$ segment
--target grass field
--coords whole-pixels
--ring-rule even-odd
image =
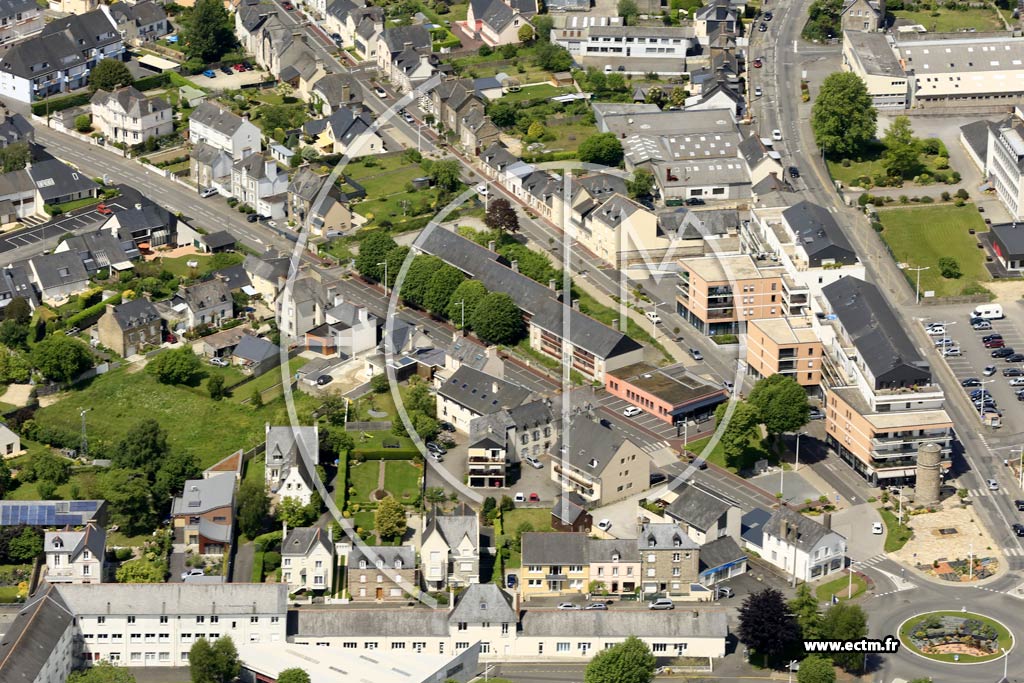
[[[354,205],[358,213],[370,219],[369,225],[379,224],[382,220],[389,220],[398,227],[401,222],[431,212],[433,203],[438,197],[435,189],[409,191],[405,188],[412,180],[427,175],[419,164],[406,162],[399,155],[387,157],[372,157],[378,164],[374,166],[367,166],[363,163],[353,162],[346,169],[346,174],[366,189],[366,198]]]
[[[385,489],[399,500],[408,503],[417,497],[419,490],[419,481],[422,470],[408,461],[396,460],[398,461],[385,461]]]
[[[77,434],[81,426],[80,409],[89,405],[88,425],[91,443],[111,447],[135,424],[145,418],[156,419],[168,433],[168,440],[172,448],[190,451],[198,456],[203,467],[209,466],[237,448],[248,448],[262,441],[264,434],[264,423],[289,424],[284,402],[276,401],[256,409],[229,401],[212,401],[202,389],[160,384],[146,371],[129,372],[127,368],[120,368],[94,379],[80,389],[63,395],[59,401],[38,411],[35,416],[37,422]],[[294,395],[299,416],[307,416],[318,401],[303,393]]]
[[[744,470],[751,469],[758,460],[766,459],[772,464],[778,464],[778,457],[766,449],[762,440],[757,436],[752,436],[747,447],[737,460],[735,465],[727,465],[724,450],[720,440],[706,458],[707,462],[717,465],[734,473]],[[689,443],[687,447],[689,451],[697,455],[701,455],[712,437],[707,437]]]
[[[574,88],[569,86],[557,87],[547,83],[521,88],[519,91],[505,94],[501,97],[501,101],[510,102],[519,102],[540,99],[544,99],[573,92],[575,92]]]
[[[370,501],[370,497],[377,487],[380,461],[367,461],[357,464],[350,463],[349,467],[348,484],[350,488],[355,488],[355,494],[349,497],[350,502],[365,503]]]
[[[976,291],[979,285],[991,279],[985,267],[984,251],[976,247],[976,238],[967,232],[970,227],[981,233],[988,229],[973,203],[960,207],[950,205],[879,209],[878,216],[885,229],[881,234],[898,262],[906,263],[911,267],[930,267],[921,273],[921,292],[934,291],[936,297],[943,297],[982,292]],[[938,267],[938,259],[943,256],[953,256],[958,261],[962,274],[961,278],[950,280],[942,277]],[[912,287],[916,285],[916,272],[907,272]]]
[[[1014,644],[1014,639],[1011,633],[1001,624],[983,615],[968,612],[956,611],[943,611],[924,614],[909,620],[900,627],[899,636],[904,645],[910,650],[927,658],[945,662],[954,662],[954,654],[923,654],[913,644],[910,638],[913,628],[925,618],[933,615],[939,617],[949,616],[976,619],[995,628],[998,635],[998,644],[1000,649],[1010,650]],[[961,664],[965,664],[989,661],[1003,656],[1001,650],[991,655],[980,657],[962,654],[955,660]]]
[[[900,550],[913,536],[913,532],[905,525],[900,525],[896,514],[885,508],[880,508],[879,512],[887,528],[887,532],[884,547],[886,553],[891,553]]]
[[[373,511],[361,511],[352,515],[352,524],[358,529],[375,529],[375,516]]]
[[[853,590],[852,594],[852,598],[848,598],[849,592],[850,580],[849,575],[844,576],[822,584],[815,589],[816,596],[820,602],[829,602],[834,594],[841,601],[845,601],[856,597],[867,590],[867,583],[862,576],[854,574],[852,581]]]
[[[913,23],[922,25],[930,32],[956,32],[962,29],[973,28],[980,32],[985,31],[1004,30],[1004,25],[1001,18],[995,10],[988,8],[979,8],[962,11],[939,8],[934,11],[917,11],[895,10],[891,12],[895,17],[905,19]]]
[[[19,590],[17,586],[0,586],[0,603],[13,603],[17,601],[18,590]]]
[[[514,536],[518,527],[527,521],[531,526],[533,531],[544,532],[553,531],[550,524],[551,518],[550,509],[538,508],[516,508],[502,513],[502,537],[496,540],[498,547],[502,546],[505,538]],[[513,549],[506,565],[507,568],[517,568],[521,566],[521,554]]]
[[[882,156],[885,146],[878,144],[872,148],[861,157],[861,162],[851,159],[849,166],[844,166],[841,160],[828,160],[827,165],[831,176],[847,185],[852,185],[854,180],[866,176],[873,178],[878,175],[887,173]],[[921,166],[921,172],[931,174],[940,172],[950,175],[955,169],[950,168],[940,171],[936,166],[936,156],[923,154],[920,156]]]
[[[167,270],[177,277],[199,277],[211,271],[212,267],[211,261],[214,256],[207,254],[195,254],[171,258],[161,258],[156,261],[162,268]],[[221,255],[217,261],[227,262],[229,255]],[[237,253],[235,263],[241,263],[244,256]],[[188,262],[197,262],[196,269],[188,266]]]
[[[281,384],[282,380],[281,373],[281,368],[277,367],[272,369],[255,379],[241,386],[234,390],[229,400],[235,403],[240,403],[249,401],[254,390],[263,391],[277,385]],[[289,374],[292,375],[309,360],[308,359],[297,356],[289,360],[288,369]]]

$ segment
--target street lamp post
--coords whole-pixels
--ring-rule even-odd
[[[388,285],[388,266],[386,261],[377,263],[378,266],[383,266],[384,270],[384,281],[383,281],[385,292],[385,297],[389,296]]]
[[[854,574],[854,568],[855,562],[851,560],[849,571],[848,597],[848,600],[852,598],[852,581]]]
[[[969,549],[969,581],[973,581],[973,544],[970,544]]]
[[[913,268],[907,267],[906,270],[912,271],[916,271],[916,292],[915,303],[918,304],[920,303],[920,275],[921,271],[929,270],[931,267],[919,267]]]
[[[453,303],[460,305],[461,315],[461,329],[464,336],[465,336],[465,304],[464,299]]]
[[[800,440],[804,433],[801,432],[796,435],[795,460],[794,471],[798,471],[799,467]]]
[[[903,493],[903,487],[902,484],[899,488],[899,501],[898,506],[899,504],[898,511],[899,509],[898,515],[899,525],[902,526],[902,515]]]

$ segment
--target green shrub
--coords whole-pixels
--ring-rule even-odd
[[[82,310],[66,319],[65,326],[68,329],[75,327],[81,328],[92,324],[99,320],[105,311],[108,303],[115,305],[120,304],[122,300],[122,295],[118,294],[109,299],[102,301]]]
[[[264,576],[264,552],[257,550],[254,555],[254,559],[252,577],[252,583],[262,583]]]
[[[154,89],[166,87],[170,84],[171,78],[169,73],[160,73],[140,78],[134,81],[133,86],[138,90],[143,92]]]
[[[929,204],[934,203],[934,199],[930,196],[922,196],[919,201],[923,204]]]
[[[420,453],[415,449],[390,449],[357,449],[353,450],[353,456],[360,461],[383,460],[408,460],[413,459]]]
[[[876,221],[872,221],[871,226],[873,230],[877,233],[883,232],[884,228],[883,223]]]
[[[114,552],[115,559],[120,562],[123,562],[128,560],[132,557],[133,553],[132,548],[116,548]]]
[[[266,533],[258,536],[253,539],[254,545],[257,551],[263,551],[275,548],[279,548],[283,535],[283,530],[278,530]]]
[[[276,570],[281,564],[281,556],[279,552],[275,551],[268,551],[264,553],[264,572],[270,572]]]
[[[85,105],[90,102],[92,95],[87,92],[56,98],[50,98],[47,100],[33,103],[31,109],[33,114],[39,116],[44,116],[70,108]]]

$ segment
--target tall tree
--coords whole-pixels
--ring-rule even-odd
[[[4,173],[10,173],[15,171],[24,169],[27,165],[31,158],[30,149],[27,142],[17,142],[0,149],[0,170]]]
[[[821,630],[823,639],[830,640],[854,640],[866,637],[868,630],[866,614],[860,606],[844,602],[833,605],[827,609],[823,617]],[[847,671],[859,670],[864,665],[864,654],[859,652],[836,652],[831,655],[833,662]]]
[[[312,683],[309,674],[304,670],[300,668],[290,668],[281,671],[277,677],[277,683]]]
[[[812,109],[811,126],[818,146],[829,156],[854,154],[875,136],[877,114],[864,82],[858,75],[852,72],[838,72],[825,77]]]
[[[799,637],[799,627],[794,619],[788,612],[788,608],[781,592],[772,588],[767,588],[759,592],[749,595],[739,609],[739,624],[737,632],[739,640],[764,658],[765,663],[786,651]]]
[[[222,2],[218,0],[197,0],[187,21],[181,28],[185,53],[189,59],[195,59],[205,63],[218,60],[238,44],[233,32],[230,18]]]
[[[617,167],[621,164],[624,157],[623,146],[614,133],[601,133],[603,134],[592,135],[581,143],[578,150],[580,161],[611,167]]]
[[[238,496],[238,518],[239,528],[248,538],[253,538],[261,532],[268,517],[270,508],[270,501],[262,482],[247,480],[240,485]]]
[[[841,31],[841,21],[840,17],[843,6],[842,0],[815,0],[808,9],[808,19],[801,34],[806,40],[823,41],[839,36]]]
[[[402,265],[407,257],[411,247],[401,245],[390,250],[386,255],[384,259],[387,265],[387,287],[393,287]]]
[[[618,0],[617,7],[618,14],[623,18],[624,25],[634,25],[639,14],[639,9],[635,0]]]
[[[478,280],[466,280],[457,287],[450,298],[447,316],[457,328],[461,329],[464,320],[467,327],[471,325],[472,318],[478,304],[487,294],[487,288]]]
[[[32,363],[43,375],[52,380],[59,382],[69,382],[83,372],[92,365],[92,355],[86,346],[81,342],[73,337],[59,335],[52,335],[35,345],[31,354]]]
[[[197,639],[190,649],[188,660],[189,664],[192,683],[221,683],[220,668],[211,644],[205,637]]]
[[[12,489],[13,479],[10,468],[5,459],[0,458],[0,499],[5,498],[8,492]]]
[[[798,683],[835,683],[836,679],[836,674],[832,661],[820,655],[811,655],[801,661],[797,677]]]
[[[800,628],[802,640],[814,640],[821,637],[821,615],[816,597],[807,583],[802,583],[798,588],[795,597],[789,601],[789,609],[796,619]]]
[[[435,185],[444,192],[453,192],[458,189],[461,183],[460,176],[460,170],[457,162],[450,159],[443,159],[432,164],[429,174]]]
[[[180,451],[170,453],[161,459],[153,482],[153,496],[155,504],[163,511],[169,508],[173,497],[183,491],[185,482],[190,479],[200,478],[202,472],[199,459],[192,453]]]
[[[482,298],[478,303],[471,319],[471,326],[478,336],[488,344],[515,344],[523,335],[525,328],[522,312],[509,295],[502,292],[491,292]]]
[[[156,522],[151,486],[147,474],[141,470],[114,468],[103,474],[99,480],[99,488],[103,499],[105,499],[110,507],[112,520],[119,525],[124,533],[131,535],[152,530]]]
[[[885,147],[883,158],[886,170],[889,175],[904,178],[912,178],[921,170],[920,156],[921,152],[919,143],[914,136],[909,117],[901,115],[896,117],[886,130],[882,140]]]
[[[19,535],[10,540],[8,552],[8,556],[16,562],[21,563],[30,563],[39,555],[43,552],[43,538],[42,534],[37,528],[25,526]]]
[[[656,180],[652,172],[644,168],[637,168],[634,172],[632,177],[627,181],[627,188],[631,197],[636,198],[645,198],[651,196],[656,185]]]
[[[550,35],[554,25],[552,17],[545,15],[537,15],[531,19],[534,27],[536,38],[538,42],[546,43],[550,42]]]
[[[635,636],[631,636],[621,643],[599,651],[588,664],[584,674],[584,683],[650,683],[654,678],[656,659],[646,644]]]
[[[147,364],[146,370],[154,375],[160,383],[174,385],[178,384],[191,386],[197,384],[204,373],[201,362],[190,346],[182,346],[182,347],[161,352]]]
[[[71,672],[68,677],[66,683],[136,683],[136,678],[126,667],[114,665],[107,661],[101,661],[83,670]]]
[[[131,427],[116,447],[112,459],[113,464],[119,468],[132,469],[137,469],[147,472],[148,476],[152,477],[170,451],[166,432],[154,418],[144,418]]]
[[[26,325],[31,321],[32,312],[29,304],[25,298],[19,296],[11,299],[7,306],[3,310],[5,320],[13,320]]]
[[[420,307],[424,307],[428,288],[433,275],[446,265],[438,256],[422,254],[416,256],[411,263],[399,290],[402,300],[409,305]]]
[[[383,279],[383,265],[378,265],[385,262],[388,255],[397,245],[391,236],[387,232],[380,231],[372,233],[361,240],[359,246],[359,252],[356,258],[355,268],[365,278],[378,282]],[[394,276],[389,271],[389,280]]]
[[[99,61],[89,74],[89,85],[92,90],[102,90],[111,91],[124,86],[131,85],[134,79],[128,67],[118,59],[107,58]]]
[[[407,523],[405,508],[399,501],[391,496],[387,496],[379,502],[375,515],[375,527],[382,539],[390,539],[402,536],[405,532]]]
[[[450,265],[445,264],[432,275],[428,283],[423,302],[425,308],[436,316],[445,316],[453,294],[460,284],[466,280],[465,274]]]
[[[220,668],[220,680],[226,683],[233,680],[239,675],[241,667],[236,646],[234,644],[232,639],[228,636],[219,637],[213,644],[212,649]]]
[[[291,496],[287,496],[278,501],[275,507],[275,515],[278,521],[288,524],[288,526],[293,528],[305,526],[312,522],[315,518],[315,511],[311,511],[311,506],[302,503],[298,498]]]
[[[115,579],[120,583],[163,583],[166,577],[167,569],[166,564],[142,558],[123,562],[117,569]]]
[[[720,440],[727,463],[734,466],[750,444],[751,438],[755,435],[759,420],[758,410],[745,401],[739,401],[736,406],[721,436]],[[722,403],[716,410],[716,422],[721,423],[727,412],[728,403]]]
[[[759,380],[750,393],[747,400],[757,410],[760,420],[764,424],[769,435],[776,436],[782,433],[796,431],[809,421],[810,409],[806,392],[791,376],[780,374],[774,374]]]
[[[218,401],[224,398],[226,392],[224,386],[224,377],[218,374],[210,377],[207,383],[207,388],[210,398],[215,401]]]
[[[490,201],[484,219],[485,225],[492,230],[496,230],[500,233],[513,233],[518,232],[520,226],[518,215],[513,208],[508,200],[502,197],[499,197]]]

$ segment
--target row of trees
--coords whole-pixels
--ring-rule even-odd
[[[787,375],[775,374],[759,380],[750,393],[746,401],[738,402],[720,438],[726,460],[732,465],[743,454],[760,425],[764,425],[770,441],[784,433],[798,430],[809,421],[810,408],[805,390],[797,382]],[[729,403],[723,403],[717,409],[716,418],[719,423],[724,419]]]
[[[410,265],[400,291],[401,299],[408,305],[426,310],[436,317],[451,320],[457,327],[471,329],[486,343],[499,344],[515,344],[526,331],[522,312],[509,295],[499,292],[489,292],[480,281],[467,279],[462,272],[432,255],[417,255]],[[386,263],[387,286],[394,286],[395,279],[408,253],[408,247],[399,247],[387,233],[377,232],[366,237],[360,244],[360,251],[355,264],[357,271],[367,279],[378,282],[384,281]]]

